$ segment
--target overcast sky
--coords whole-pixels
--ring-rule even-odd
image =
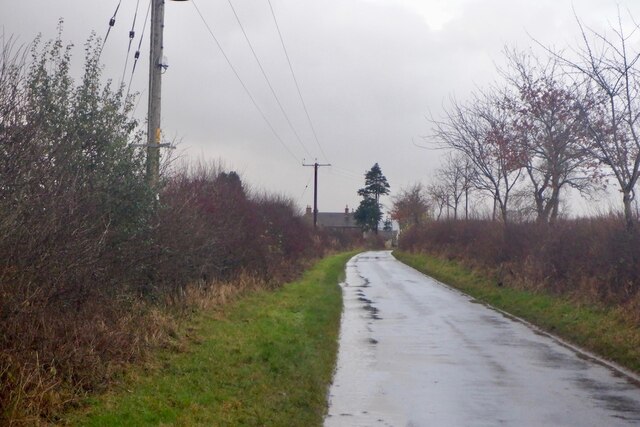
[[[535,47],[532,37],[545,44],[562,48],[576,45],[578,33],[571,3],[581,20],[597,30],[616,20],[618,7],[640,18],[640,2],[604,0],[278,0],[271,1],[320,145],[316,143],[299,99],[267,0],[231,0],[261,62],[302,143],[296,139],[260,72],[227,0],[166,1],[164,52],[170,66],[163,78],[163,137],[180,141],[178,153],[191,159],[221,160],[229,169],[237,170],[252,187],[289,195],[302,207],[313,202],[313,168],[300,166],[303,160],[333,164],[320,170],[319,203],[320,211],[342,211],[346,205],[355,208],[360,201],[355,191],[363,185],[363,173],[378,161],[394,192],[416,181],[427,182],[439,164],[441,153],[419,148],[430,131],[426,115],[438,116],[451,94],[462,100],[477,86],[484,87],[497,79],[495,68],[505,45],[523,48]],[[119,0],[81,0],[0,0],[0,24],[6,36],[13,35],[26,44],[41,32],[46,39],[55,37],[58,18],[65,18],[64,39],[77,45],[74,63],[78,70],[82,64],[82,45],[93,30],[103,37]],[[138,0],[123,0],[116,21],[103,53],[105,77],[120,82],[125,62],[129,33]],[[196,11],[196,4],[235,68],[287,148],[277,140],[237,80]],[[148,32],[132,86],[143,96],[136,113],[143,120],[147,112]],[[136,39],[140,34],[149,0],[139,0]]]

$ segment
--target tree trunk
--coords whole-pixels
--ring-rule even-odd
[[[469,189],[465,188],[465,220],[468,220],[468,190]]]
[[[632,201],[631,192],[626,189],[623,193],[623,197],[624,211],[625,221],[627,229],[631,230],[634,226],[634,222],[632,210],[632,205],[631,207]]]
[[[500,208],[502,219],[504,224],[507,224],[508,220],[508,213],[506,204],[502,204],[501,203]]]
[[[549,221],[552,225],[556,223],[559,212],[559,198],[553,199],[553,203],[549,219]]]
[[[451,206],[450,205],[449,197],[447,194],[446,199],[446,207],[447,219],[450,219],[450,210]]]
[[[497,198],[498,197],[494,196],[493,206],[492,217],[492,221],[494,221],[496,220],[497,202]]]
[[[545,207],[544,202],[543,196],[536,192],[535,197],[536,209],[537,217],[536,219],[538,223],[545,224],[548,222],[549,217],[549,213],[547,207]]]
[[[552,224],[556,222],[559,211],[560,195],[561,186],[557,177],[554,177],[552,181],[552,193],[547,205],[551,205],[548,210],[547,208],[549,221]]]

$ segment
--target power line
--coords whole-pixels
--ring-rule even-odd
[[[103,49],[109,36],[111,30],[114,26],[116,22],[116,17],[122,0],[119,0],[119,1],[113,15],[112,16],[109,21],[109,24],[108,29],[99,52],[98,57],[100,57]]]
[[[351,175],[355,177],[361,178],[364,177],[365,174],[363,174],[357,173],[347,169],[336,166],[333,166],[333,168],[343,172],[343,173]]]
[[[353,176],[340,171],[341,170],[335,170],[331,169],[330,168],[329,173],[339,178],[340,178],[356,182],[361,182],[362,180],[361,178],[357,178]]]
[[[294,134],[297,140],[306,153],[311,157],[311,154],[303,143],[297,131],[291,121],[273,87],[271,82],[266,73],[261,62],[258,57],[250,40],[247,34],[231,1],[232,0],[227,0],[232,10],[237,22],[240,27],[245,39],[262,74],[270,90],[286,120],[290,128]]]
[[[146,29],[149,16],[151,8],[151,0],[149,2],[142,31],[136,52],[134,54],[134,62],[132,68],[131,74],[127,89],[126,98],[129,95],[133,78],[140,55],[140,51]]]
[[[134,62],[132,68],[130,79],[128,85],[126,96],[128,97],[130,91],[133,78],[140,55],[140,51],[146,29],[149,16],[151,8],[151,0],[150,0],[148,6],[142,31],[139,41],[137,49],[134,55]]]
[[[268,126],[276,138],[280,143],[297,163],[298,159],[288,146],[286,145],[273,126],[257,103],[255,99],[233,65],[204,17],[200,11],[195,1],[195,0],[190,1],[194,6],[197,12],[208,31],[214,41],[231,69],[243,88],[245,92]]]
[[[267,0],[270,8],[271,12],[281,43],[286,58],[299,96],[308,122],[315,140],[324,158],[328,161],[328,158],[321,145],[316,132],[315,128],[311,119],[303,96],[297,79],[284,41],[273,7],[270,0]]]

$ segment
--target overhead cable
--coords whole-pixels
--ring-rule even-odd
[[[284,142],[264,113],[257,103],[253,96],[235,68],[206,20],[202,14],[195,1],[195,0],[190,1],[194,6],[203,23],[235,76],[240,83],[250,100],[272,132],[275,137],[296,162],[299,162],[298,158]]]
[[[233,12],[237,22],[240,27],[245,39],[262,74],[270,90],[286,120],[289,126],[296,138],[298,142],[306,153],[310,156],[312,155],[303,143],[297,131],[293,125],[273,87],[262,65],[247,34],[231,1],[232,0],[227,0]]]
[[[294,82],[306,116],[309,125],[311,129],[316,143],[326,161],[328,161],[328,158],[322,147],[318,138],[317,133],[314,126],[309,113],[297,79],[281,32],[273,7],[270,0],[267,0],[270,8],[281,43],[282,47],[290,69]]]
[[[340,169],[336,169],[330,168],[329,173],[340,178],[359,182],[363,179],[357,178],[347,173],[342,172]]]
[[[365,174],[363,173],[364,174],[357,173],[347,169],[339,167],[334,165],[333,168],[341,171],[347,174],[351,174],[355,177],[361,178],[359,177],[364,177]]]
[[[137,16],[139,5],[139,0],[136,0],[136,7],[134,15],[131,29],[129,32],[129,40],[127,52],[123,71],[120,85],[122,86],[125,76],[126,71],[128,64],[129,56],[132,43],[135,36],[135,27]]]
[[[116,17],[122,0],[119,0],[119,1],[113,14],[109,21],[108,29],[102,44],[98,57],[100,57],[103,49],[109,36],[111,30],[114,26],[116,22]]]
[[[150,0],[147,10],[141,34],[136,52],[134,54],[134,61],[126,94],[127,98],[130,93],[131,85],[136,68],[138,60],[140,56],[140,51],[144,36],[150,12],[152,0]]]

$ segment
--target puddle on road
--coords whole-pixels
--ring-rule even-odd
[[[369,317],[375,320],[379,320],[383,319],[379,316],[379,309],[373,305],[373,301],[367,298],[366,298],[365,294],[362,290],[358,290],[356,293],[358,301],[365,303],[362,307],[365,311],[369,312]]]
[[[371,318],[375,320],[379,320],[383,319],[378,315],[379,310],[375,307],[369,303],[365,305],[364,304],[363,309],[369,312]]]
[[[374,261],[384,259],[385,259],[386,261],[387,257],[377,256],[378,255],[370,256],[372,255],[366,256],[367,255],[362,255],[358,257],[358,261]]]
[[[576,353],[570,355],[562,353],[554,349],[547,345],[539,345],[538,347],[542,352],[541,356],[542,366],[558,369],[564,369],[574,371],[581,371],[587,369],[589,366],[585,358],[571,356],[581,355]]]
[[[492,313],[490,314],[480,315],[480,319],[493,326],[498,329],[510,329],[510,324],[506,321],[505,321],[503,317],[497,317]]]
[[[359,279],[361,279],[363,283],[363,284],[358,286],[354,286],[354,287],[359,288],[366,288],[370,287],[370,280],[361,275],[358,275]]]
[[[635,389],[631,385],[622,383],[610,385],[588,378],[582,377],[573,380],[579,387],[588,391],[596,403],[600,406],[611,411],[616,412],[615,417],[621,419],[631,421],[640,421],[640,407],[638,407],[637,401],[620,394]]]

